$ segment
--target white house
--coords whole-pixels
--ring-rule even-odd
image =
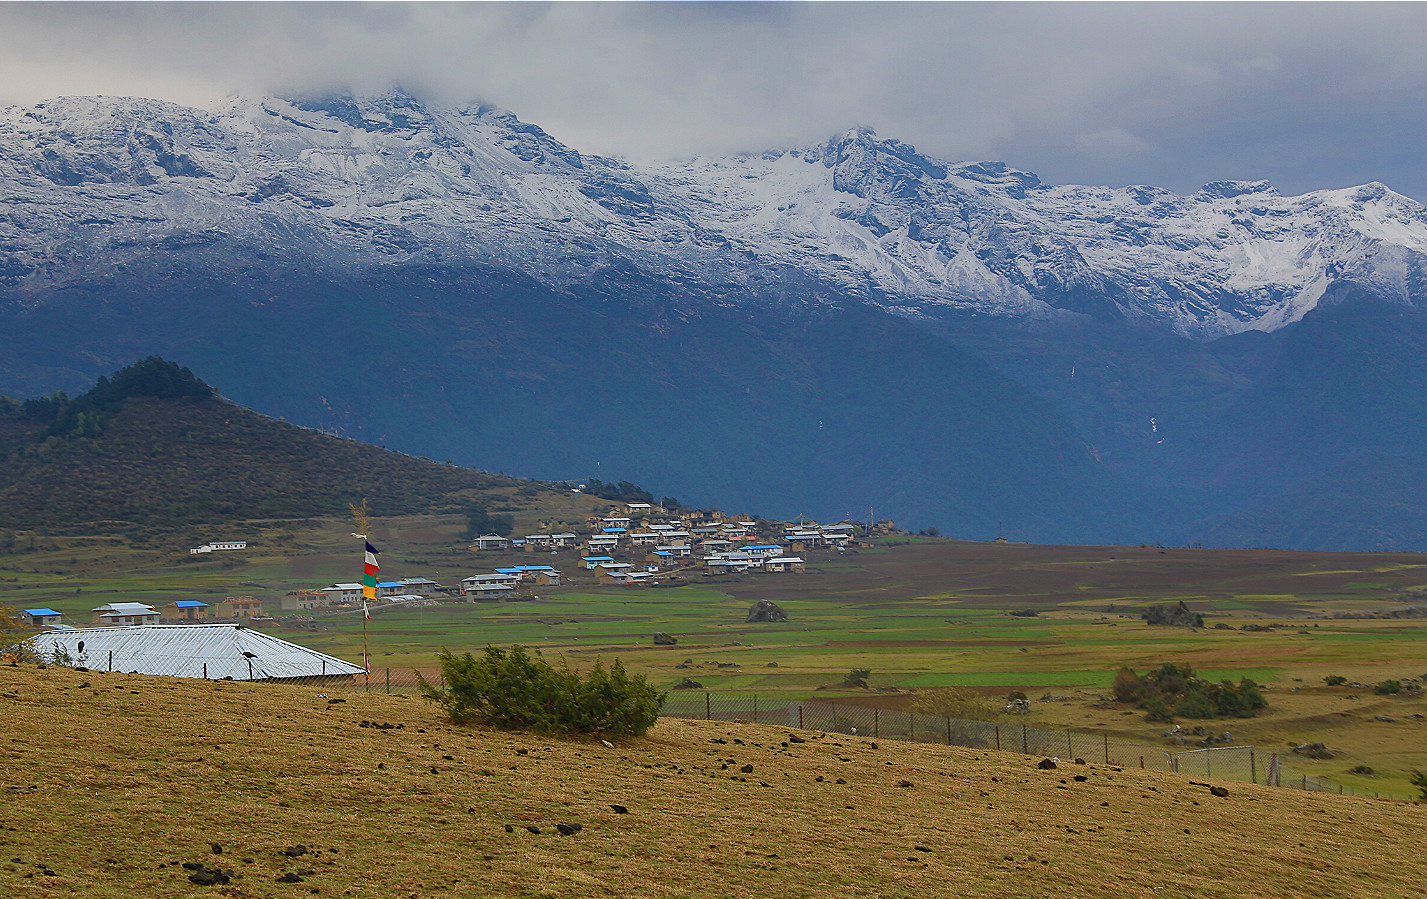
[[[781,556],[767,559],[763,565],[766,570],[774,572],[801,572],[805,570],[805,560],[797,557]]]
[[[466,599],[499,598],[515,593],[520,579],[517,573],[498,573],[475,575],[462,579],[462,594]]]
[[[502,551],[508,549],[510,545],[510,541],[508,538],[493,534],[489,534],[478,537],[473,543],[473,547],[480,551]]]
[[[245,541],[213,541],[196,548],[190,549],[190,554],[196,554],[220,551],[245,550],[249,544]]]
[[[328,586],[320,591],[327,597],[325,605],[338,605],[353,602],[360,602],[362,595],[362,583],[343,583]]]
[[[106,604],[91,610],[96,616],[97,623],[104,626],[122,626],[155,625],[159,624],[161,615],[149,605],[132,602],[117,602]]]

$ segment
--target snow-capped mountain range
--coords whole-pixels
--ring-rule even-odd
[[[1215,182],[1186,197],[1159,188],[1054,186],[999,162],[944,162],[859,127],[819,145],[753,155],[707,157],[640,167],[577,152],[504,110],[486,106],[432,107],[400,92],[377,98],[231,98],[207,111],[144,99],[70,98],[0,110],[0,274],[15,297],[37,297],[54,287],[109,278],[115,269],[176,248],[203,248],[219,266],[224,253],[317,260],[322,266],[379,266],[421,260],[469,260],[521,271],[553,286],[578,284],[603,268],[632,266],[658,277],[748,296],[776,294],[790,282],[815,283],[915,318],[981,314],[1013,319],[1122,318],[1202,340],[1250,330],[1272,331],[1299,320],[1345,284],[1403,306],[1427,306],[1427,207],[1380,184],[1283,197],[1264,181]]]
[[[944,162],[858,127],[815,146],[640,166],[580,153],[501,108],[431,106],[398,91],[381,97],[231,97],[207,111],[147,99],[69,98],[0,112],[0,394],[19,398],[86,389],[100,376],[153,353],[186,365],[230,398],[267,414],[414,453],[528,477],[629,479],[661,492],[752,513],[840,517],[869,506],[914,527],[933,526],[958,536],[1063,542],[1168,541],[1345,549],[1427,549],[1427,208],[1378,184],[1285,197],[1263,182],[1218,182],[1185,197],[1160,188],[1052,186],[1000,162]]]

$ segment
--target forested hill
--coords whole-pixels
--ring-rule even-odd
[[[347,514],[349,503],[367,499],[373,515],[464,511],[491,491],[528,483],[417,458],[275,421],[224,400],[187,369],[153,356],[100,380],[90,392],[71,398],[62,393],[21,403],[0,396],[0,520],[7,529],[41,529],[52,533],[83,532],[98,527],[129,532],[158,533],[187,525],[255,518],[297,518]]]

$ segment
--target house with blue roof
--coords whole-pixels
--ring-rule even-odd
[[[23,610],[23,614],[28,617],[30,626],[35,628],[61,625],[61,613],[48,608],[28,608]]]
[[[166,614],[162,617],[186,621],[199,621],[211,617],[210,606],[206,603],[194,600],[177,600],[172,607],[163,610]]]

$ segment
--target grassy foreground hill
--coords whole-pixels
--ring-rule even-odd
[[[460,512],[498,490],[518,487],[532,493],[553,492],[551,488],[409,456],[278,422],[226,401],[187,370],[152,357],[103,379],[87,393],[71,399],[61,394],[20,404],[0,397],[0,520],[5,528],[60,533],[90,533],[98,529],[140,533],[248,519],[294,519],[345,515],[349,503],[369,499],[373,515]]]
[[[1225,783],[1227,797],[1171,774],[1069,762],[1047,771],[1025,756],[735,724],[662,720],[648,737],[607,746],[446,725],[430,705],[399,697],[347,693],[334,703],[311,687],[202,682],[131,675],[0,666],[0,703],[10,739],[0,747],[5,806],[0,836],[0,894],[13,897],[281,897],[316,894],[359,897],[584,896],[681,897],[1224,897],[1400,897],[1421,895],[1423,806]],[[229,884],[197,885],[202,868],[231,872]]]

